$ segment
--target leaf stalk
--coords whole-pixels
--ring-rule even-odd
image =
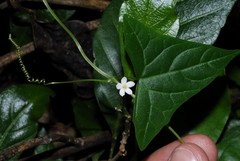
[[[182,143],[186,143],[184,141],[177,133],[171,126],[167,125],[167,127],[174,135],[180,142],[180,143],[184,144]]]

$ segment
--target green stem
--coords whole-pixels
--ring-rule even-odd
[[[87,57],[80,44],[74,35],[61,21],[54,12],[51,8],[46,0],[43,0],[43,2],[50,13],[63,29],[65,30],[75,43],[78,49],[83,57],[90,66],[100,74],[106,78],[110,81],[117,84],[118,82],[114,77],[109,75],[100,69]]]
[[[176,137],[182,144],[185,143],[184,141],[177,133],[171,126],[167,125],[168,128]]]
[[[135,94],[131,94],[132,98],[135,99]]]
[[[58,82],[54,82],[46,83],[46,85],[63,84],[72,83],[89,82],[102,82],[106,83],[109,81],[107,80],[92,79],[84,79],[82,80],[78,80],[68,81]]]

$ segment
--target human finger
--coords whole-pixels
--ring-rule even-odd
[[[168,161],[170,157],[173,157],[174,152],[177,152],[176,154],[180,154],[182,153],[177,153],[179,152],[184,150],[185,148],[186,152],[195,152],[191,154],[195,154],[196,152],[196,156],[194,157],[201,157],[198,159],[206,159],[206,158],[210,161],[216,161],[217,159],[217,149],[215,143],[208,137],[204,135],[198,134],[193,134],[185,137],[183,139],[185,143],[183,144],[182,145],[179,141],[175,141],[163,147],[156,151],[148,157],[145,161]]]

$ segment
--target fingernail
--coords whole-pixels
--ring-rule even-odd
[[[168,161],[199,161],[199,159],[195,156],[193,152],[185,148],[178,148],[174,150],[170,157]]]

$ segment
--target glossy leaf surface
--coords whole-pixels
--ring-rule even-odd
[[[105,12],[101,20],[101,23],[94,37],[93,46],[94,53],[95,59],[95,64],[102,70],[110,75],[114,76],[120,80],[122,76],[122,68],[120,58],[120,48],[119,43],[118,26],[118,22],[119,12],[122,1],[120,0],[112,1],[110,5]],[[114,136],[117,136],[119,131],[119,124],[121,120],[121,115],[113,109],[116,107],[121,109],[123,105],[122,97],[119,94],[115,84],[107,83],[95,83],[95,91],[96,97],[102,112],[104,115],[112,131]],[[106,79],[101,76],[97,73],[95,73],[94,77],[100,79]]]
[[[110,75],[120,78],[122,77],[122,69],[120,60],[119,47],[118,24],[118,20],[119,10],[122,3],[121,1],[113,1],[109,7],[105,12],[101,20],[101,24],[96,33],[94,37],[93,45],[95,60],[95,64],[102,70]],[[105,105],[104,106],[113,108],[121,105],[122,103],[121,97],[118,93],[114,84],[106,83],[96,83],[95,91],[97,98],[101,104]],[[95,73],[95,77],[102,79],[105,79],[97,73]]]
[[[217,38],[219,34],[221,29],[225,24],[227,17],[231,10],[236,0],[185,0],[177,3],[176,8],[176,13],[179,18],[180,28],[179,27],[178,37],[181,39],[197,42],[207,44],[213,44]]]
[[[162,35],[146,27],[142,24],[129,17],[125,17],[124,22],[124,28],[126,48],[134,69],[136,75],[139,80],[137,86],[134,110],[134,123],[136,132],[136,136],[140,149],[144,149],[162,128],[164,126],[168,123],[175,110],[187,100],[204,88],[220,74],[223,73],[225,67],[233,57],[240,53],[237,51],[230,51],[196,43],[186,41]]]
[[[123,3],[120,10],[120,15],[119,20],[120,22],[119,29],[121,49],[121,56],[122,64],[124,71],[124,75],[129,78],[134,78],[134,74],[132,71],[132,67],[128,62],[128,57],[126,54],[125,49],[122,49],[124,45],[123,36],[122,24],[124,16],[128,16],[142,23],[146,26],[162,34],[168,35],[171,36],[176,37],[179,27],[179,21],[175,15],[174,10],[174,2],[171,0],[165,1],[153,0],[128,0]]]
[[[144,24],[150,28],[151,28],[163,34],[175,37],[177,34],[179,27],[179,22],[174,12],[174,2],[171,0],[164,1],[154,0],[129,0],[124,2],[121,8],[120,17],[120,21],[122,21],[123,17],[127,15]]]
[[[0,148],[1,150],[35,136],[37,132],[38,126],[37,120],[40,118],[48,105],[50,96],[54,93],[48,88],[43,86],[33,85],[28,85],[23,85],[13,86],[0,92],[0,114],[1,112],[0,119]]]

